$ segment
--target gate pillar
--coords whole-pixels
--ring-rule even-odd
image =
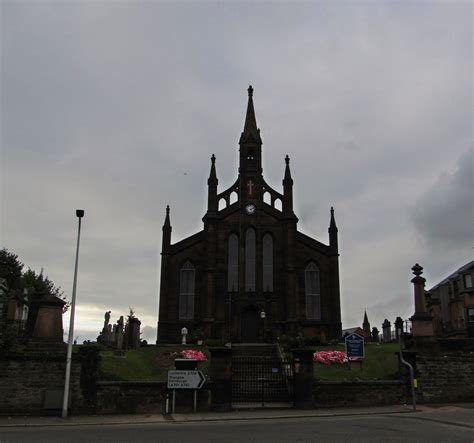
[[[221,412],[230,411],[232,408],[232,349],[225,347],[213,347],[209,349],[211,355],[210,370],[212,401],[211,410]]]
[[[314,383],[313,366],[313,355],[314,351],[310,349],[293,349],[292,352],[294,359],[294,375],[295,379],[294,392],[294,403],[296,408],[303,409],[313,409],[313,387]]]

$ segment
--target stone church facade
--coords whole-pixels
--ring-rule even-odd
[[[215,156],[211,156],[211,167],[208,182],[208,207],[203,219],[203,230],[176,243],[171,243],[170,209],[166,207],[166,217],[163,225],[158,343],[171,343],[180,341],[180,331],[185,326],[191,333],[198,329],[204,331],[204,337],[234,342],[273,342],[281,334],[317,337],[322,341],[341,338],[340,297],[338,261],[338,232],[332,207],[330,212],[329,245],[324,244],[298,231],[297,227],[298,219],[293,210],[293,182],[290,170],[290,159],[286,155],[282,194],[266,183],[262,173],[262,140],[256,122],[253,100],[253,90],[250,86],[244,129],[240,138],[240,161],[237,181],[225,191],[218,192]]]

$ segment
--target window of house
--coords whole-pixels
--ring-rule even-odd
[[[467,321],[470,323],[474,323],[474,307],[470,307],[472,308],[467,308]]]
[[[256,236],[254,228],[248,228],[246,232],[245,245],[245,290],[249,292],[255,292],[256,288],[255,282],[256,278]]]
[[[464,274],[463,277],[464,285],[465,289],[468,289],[473,287],[472,282],[472,278],[471,274]]]
[[[228,241],[228,291],[231,292],[238,291],[238,256],[239,242],[238,238],[236,234],[230,234]]]
[[[194,304],[195,282],[195,269],[193,265],[188,261],[183,266],[180,271],[180,284],[179,307],[179,319],[185,320],[186,319],[193,319],[194,311]]]
[[[307,319],[313,319],[317,320],[321,319],[320,298],[320,275],[319,270],[315,263],[310,263],[305,270],[305,282],[306,316]]]
[[[264,235],[263,240],[263,291],[273,292],[273,237],[268,233]]]

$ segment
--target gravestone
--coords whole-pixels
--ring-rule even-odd
[[[383,335],[383,341],[386,342],[390,342],[391,340],[391,324],[389,320],[387,319],[385,319],[382,325]]]

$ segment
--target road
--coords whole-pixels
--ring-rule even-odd
[[[238,443],[257,442],[261,443],[292,442],[416,442],[474,442],[474,413],[469,411],[470,416],[456,417],[456,411],[438,416],[418,414],[401,414],[336,417],[319,417],[291,419],[176,423],[176,422],[146,424],[32,427],[0,428],[0,443],[35,442],[87,443],[104,442],[136,442],[185,443],[213,442]]]

